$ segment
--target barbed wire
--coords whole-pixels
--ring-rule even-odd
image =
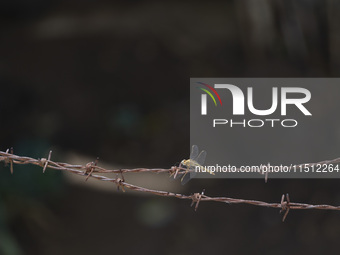
[[[204,194],[205,190],[200,193],[195,193],[191,195],[187,195],[165,191],[150,189],[131,184],[125,181],[123,174],[126,173],[141,173],[146,172],[163,173],[167,173],[171,176],[175,176],[178,174],[186,174],[189,170],[182,167],[174,166],[168,169],[156,168],[151,169],[145,168],[123,169],[110,170],[98,166],[98,159],[94,162],[90,162],[85,165],[76,165],[59,162],[55,162],[51,160],[52,151],[49,152],[48,158],[35,159],[30,157],[20,156],[13,154],[13,148],[5,150],[7,152],[0,151],[0,161],[4,162],[6,165],[10,164],[10,171],[13,175],[13,164],[29,164],[38,166],[43,168],[43,172],[44,174],[47,168],[65,171],[82,176],[86,176],[86,180],[89,178],[93,178],[101,181],[112,182],[116,184],[118,190],[121,189],[125,192],[125,188],[139,192],[150,193],[158,196],[171,197],[188,200],[192,201],[191,206],[195,205],[194,209],[196,211],[200,202],[210,201],[227,203],[230,204],[245,204],[264,207],[280,209],[280,213],[284,212],[283,220],[284,222],[290,210],[305,210],[309,209],[332,210],[340,210],[340,206],[326,205],[317,205],[301,203],[291,202],[288,194],[283,194],[279,203],[273,203],[254,200],[241,199],[225,197],[210,197]],[[338,159],[322,161],[318,163],[309,163],[297,165],[298,166],[302,165],[331,164],[340,163],[340,158],[336,158]],[[99,173],[113,173],[117,174],[117,178],[111,178],[97,174]]]

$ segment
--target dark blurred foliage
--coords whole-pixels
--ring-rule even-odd
[[[107,162],[128,166],[168,167],[188,154],[189,142],[189,77],[335,77],[339,75],[339,4],[335,1],[278,0],[202,1],[118,1],[6,0],[0,2],[0,74],[1,150],[14,146],[16,154],[45,158],[49,148],[55,147],[62,151],[73,151],[93,157],[99,156]],[[109,253],[132,254],[196,254],[217,253],[248,254],[255,251],[262,254],[315,254],[337,252],[337,240],[340,234],[340,216],[335,212],[316,211],[292,212],[283,225],[277,210],[255,207],[207,203],[201,205],[197,214],[190,209],[187,202],[170,199],[106,193],[65,184],[60,173],[49,171],[43,176],[38,168],[16,165],[14,175],[10,177],[8,168],[1,167],[0,185],[0,249],[3,254],[105,254]],[[187,185],[187,193],[206,188],[209,195],[218,195],[278,202],[283,192],[291,192],[293,201],[337,204],[339,200],[338,180],[270,180],[267,185],[261,180],[195,180]]]

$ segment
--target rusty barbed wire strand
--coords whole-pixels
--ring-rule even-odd
[[[290,210],[307,210],[311,209],[326,210],[335,210],[340,211],[340,206],[326,205],[323,204],[319,205],[291,202],[288,194],[282,195],[280,203],[263,202],[263,201],[243,199],[224,197],[210,197],[204,194],[205,190],[200,193],[195,193],[191,195],[187,195],[165,191],[158,190],[154,190],[131,184],[125,181],[122,173],[139,173],[143,172],[166,173],[172,175],[176,172],[187,172],[188,170],[184,168],[175,166],[168,169],[157,168],[151,169],[146,168],[124,169],[110,170],[97,166],[98,158],[97,158],[96,162],[91,162],[85,165],[74,165],[66,163],[56,162],[52,161],[51,158],[52,151],[49,152],[48,158],[35,159],[30,157],[16,155],[11,153],[10,154],[8,149],[6,152],[0,151],[0,161],[4,161],[6,166],[10,162],[11,173],[13,173],[13,164],[27,164],[36,165],[43,168],[43,174],[47,168],[66,171],[74,174],[93,178],[102,181],[112,182],[116,184],[118,189],[120,188],[125,191],[124,187],[128,189],[140,192],[148,193],[160,196],[171,197],[188,200],[192,200],[191,207],[196,203],[195,210],[196,211],[200,202],[207,201],[221,202],[229,204],[245,204],[264,207],[280,209],[280,213],[285,212],[282,221],[285,220]],[[326,164],[334,164],[340,162],[340,158],[332,160],[327,160],[316,163],[306,163],[307,165]],[[121,178],[112,178],[92,173],[112,173],[121,174]],[[300,164],[295,166],[306,165],[304,164]],[[11,147],[11,152],[14,150]]]

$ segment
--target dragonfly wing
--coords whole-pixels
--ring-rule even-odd
[[[193,145],[192,148],[190,156],[190,159],[194,159],[198,156],[199,152],[197,145]]]
[[[185,175],[182,175],[181,180],[181,184],[184,185],[190,180],[195,177],[197,173],[196,173],[191,167],[190,172],[185,173]]]
[[[203,150],[204,151],[200,151],[202,152],[200,153],[195,161],[200,165],[203,165],[205,161],[207,153],[207,152]]]
[[[197,172],[195,172],[194,168],[192,172],[191,170],[190,174],[189,172],[190,178],[194,178],[196,176]]]
[[[181,179],[183,177],[184,173],[179,173],[179,171],[175,177],[175,173],[173,177],[174,180]]]
[[[190,176],[190,175],[191,174],[187,173],[183,176],[182,176],[181,180],[181,184],[184,185],[191,179]]]

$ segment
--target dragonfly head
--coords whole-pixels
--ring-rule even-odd
[[[180,167],[184,167],[182,166],[187,167],[188,163],[189,160],[182,160],[180,164]]]

